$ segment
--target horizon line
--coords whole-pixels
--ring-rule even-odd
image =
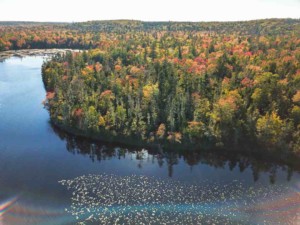
[[[281,17],[283,18],[278,17],[274,17],[272,18],[261,18],[257,19],[233,20],[212,20],[206,21],[202,20],[202,21],[174,20],[149,20],[129,19],[101,19],[76,21],[43,21],[23,20],[0,20],[0,24],[2,22],[15,22],[34,23],[76,23],[95,22],[103,22],[116,21],[114,22],[121,21],[127,21],[146,22],[161,22],[186,23],[206,23],[221,22],[219,23],[242,22],[260,21],[267,20],[300,20],[300,17],[296,18],[288,17]]]

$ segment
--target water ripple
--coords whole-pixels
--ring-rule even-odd
[[[285,187],[277,185],[278,186],[255,188],[244,188],[241,183],[234,181],[227,185],[210,184],[204,182],[197,184],[187,184],[172,180],[168,180],[156,179],[151,177],[134,175],[128,176],[120,176],[104,174],[98,175],[84,175],[71,180],[65,180],[59,181],[72,193],[71,206],[65,210],[75,217],[79,224],[201,224],[297,224],[297,217],[299,213],[300,196]]]

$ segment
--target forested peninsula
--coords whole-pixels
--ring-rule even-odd
[[[243,22],[218,22],[204,23],[120,21],[95,21],[83,23],[63,24],[0,24],[0,50],[32,48],[69,48],[86,49],[82,52],[71,52],[60,54],[45,62],[42,68],[42,74],[47,93],[45,104],[49,111],[53,123],[73,133],[102,140],[118,141],[153,146],[201,148],[222,148],[254,151],[290,153],[299,154],[300,150],[300,20],[284,19],[274,19]]]

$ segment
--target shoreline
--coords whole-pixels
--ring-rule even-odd
[[[237,156],[253,157],[259,159],[263,161],[271,161],[275,162],[294,168],[299,168],[299,162],[300,156],[291,152],[289,153],[285,153],[274,151],[261,151],[261,147],[245,148],[242,146],[231,147],[227,146],[222,148],[215,147],[199,143],[189,143],[175,144],[165,142],[161,143],[156,142],[150,143],[138,139],[134,137],[128,137],[121,135],[114,135],[109,132],[98,133],[84,132],[76,128],[71,127],[60,124],[50,119],[50,124],[55,128],[75,138],[81,138],[86,139],[90,141],[99,142],[133,148],[142,148],[152,150],[159,152],[172,152],[176,153],[191,152],[201,152],[204,154],[210,152],[214,154],[233,154]]]
[[[137,147],[154,149],[158,149],[162,150],[163,145],[162,145],[158,143],[148,143],[142,140],[134,138],[135,137],[127,137],[123,135],[114,135],[110,132],[97,132],[99,133],[91,132],[85,132],[76,128],[64,125],[55,121],[51,119],[49,121],[51,125],[68,134],[75,137],[76,138],[83,138],[88,139],[92,141],[96,141],[127,146],[130,147]]]
[[[0,62],[11,57],[18,57],[22,58],[28,56],[41,56],[50,55],[54,55],[58,53],[64,53],[69,51],[74,52],[80,52],[83,50],[75,49],[62,49],[55,48],[51,49],[26,49],[14,50],[0,51]]]

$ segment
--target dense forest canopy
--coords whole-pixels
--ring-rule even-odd
[[[243,22],[213,22],[209,23],[171,22],[147,22],[123,20],[117,21],[94,21],[85,23],[28,25],[20,24],[14,26],[0,25],[0,50],[28,48],[70,48],[91,49],[80,53],[70,53],[63,55],[58,55],[43,65],[43,78],[47,91],[47,103],[52,121],[61,126],[73,128],[86,134],[101,135],[105,134],[122,137],[133,137],[146,143],[181,144],[189,143],[194,146],[206,144],[221,147],[234,147],[253,144],[267,150],[279,149],[283,152],[299,152],[300,148],[300,20],[284,19],[274,19]]]
[[[266,20],[260,20],[237,22],[146,22],[134,20],[95,21],[84,22],[80,23],[56,23],[34,22],[0,22],[0,51],[33,48],[78,48],[85,49],[101,47],[103,40],[101,38],[102,35],[108,37],[107,35],[138,33],[153,33],[161,31],[174,33],[179,32],[188,32],[190,36],[198,32],[214,35],[249,35],[253,36],[270,35],[274,36],[281,35],[300,35],[300,19],[268,19]]]

